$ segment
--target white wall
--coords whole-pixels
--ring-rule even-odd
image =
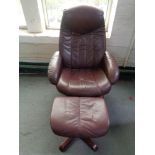
[[[112,52],[119,64],[123,66],[126,58],[129,54],[130,45],[134,36],[134,29],[135,21],[134,23],[135,17],[134,19],[135,13],[135,1],[133,0],[118,0],[118,2],[116,14],[113,27],[112,34],[110,39],[107,39],[107,49]],[[134,64],[131,65],[131,62],[129,66],[133,66]],[[132,55],[134,55],[134,51],[133,50]],[[128,64],[127,65],[128,67]]]
[[[134,37],[134,29],[135,21],[134,23],[135,17],[135,1],[133,0],[118,0],[117,8],[111,36],[107,41],[107,50],[109,50],[115,57],[117,61],[120,66],[133,66],[135,65],[134,54],[135,52],[134,47],[134,43],[132,46],[132,44]],[[58,50],[58,45],[56,42],[55,44],[49,43],[28,43],[20,42],[19,45],[19,51],[20,61],[27,62],[49,62],[49,60],[54,51]]]

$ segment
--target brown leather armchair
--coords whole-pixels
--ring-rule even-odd
[[[59,91],[68,96],[85,97],[97,97],[102,96],[106,94],[110,91],[111,87],[118,79],[119,74],[119,70],[115,60],[113,56],[106,50],[106,38],[103,11],[93,7],[87,6],[79,6],[64,11],[61,24],[59,46],[59,50],[54,53],[51,59],[48,70],[48,77],[50,82],[55,85]],[[59,119],[59,115],[56,119],[57,112],[55,112],[55,117],[53,111],[53,122]],[[65,133],[62,131],[58,134],[62,136],[62,132]],[[105,112],[105,116],[107,119],[107,112]],[[88,98],[89,102],[91,102],[91,98]],[[73,135],[69,130],[69,135]],[[57,102],[60,102],[60,99],[57,99]],[[72,100],[76,100],[73,97]],[[63,120],[63,114],[61,118]],[[101,99],[96,99],[96,101]],[[94,105],[95,98],[93,102]],[[108,118],[107,123],[108,123]]]
[[[72,96],[100,96],[105,94],[109,92],[111,88],[111,85],[115,83],[118,79],[119,71],[118,67],[114,58],[106,49],[106,38],[104,20],[102,11],[91,7],[81,6],[64,11],[61,25],[60,34],[59,46],[59,50],[54,53],[51,59],[48,70],[48,77],[51,83],[55,85],[59,91],[67,95]]]

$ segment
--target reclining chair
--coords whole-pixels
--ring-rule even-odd
[[[119,74],[119,70],[115,60],[113,56],[106,50],[106,38],[103,11],[93,7],[87,6],[80,6],[65,10],[64,10],[60,29],[59,50],[54,53],[50,61],[48,71],[48,77],[50,82],[55,85],[58,90],[62,93],[66,95],[66,97],[56,97],[54,101],[50,121],[52,130],[56,135],[67,137],[64,142],[60,145],[59,150],[64,151],[74,138],[79,138],[89,145],[94,151],[97,150],[97,145],[92,142],[91,138],[99,137],[104,135],[107,133],[109,126],[109,120],[108,113],[105,102],[103,96],[109,92],[112,86],[118,79]]]

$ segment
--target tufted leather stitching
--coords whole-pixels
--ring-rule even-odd
[[[98,65],[103,57],[105,50],[105,45],[103,40],[105,39],[104,28],[102,27],[90,33],[82,35],[76,35],[64,30],[64,32],[60,33],[61,37],[60,38],[61,42],[60,40],[61,53],[66,56],[63,57],[64,63],[67,67],[74,68],[78,68],[82,67],[86,68],[98,66]],[[67,54],[70,58],[70,60],[68,59]],[[91,56],[93,56],[93,58],[91,61]],[[90,49],[89,51],[90,47],[92,47],[91,50]],[[66,36],[70,36],[71,37],[66,37]],[[89,63],[87,63],[88,61],[89,59]],[[80,59],[79,60],[79,61],[76,60]],[[103,34],[98,34],[101,33]],[[69,54],[70,52],[70,56]]]

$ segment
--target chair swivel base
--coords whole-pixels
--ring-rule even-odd
[[[64,152],[65,151],[66,151],[71,144],[73,142],[74,138],[65,138],[65,140],[61,143],[59,147],[60,151]],[[79,138],[88,145],[93,151],[97,151],[98,150],[98,146],[89,138]]]

